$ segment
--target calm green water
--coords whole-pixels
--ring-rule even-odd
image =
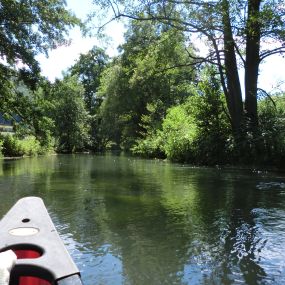
[[[76,155],[29,158],[13,161],[0,161],[0,213],[1,217],[20,197],[33,195],[42,197],[57,228],[67,247],[81,271],[84,285],[122,285],[211,284],[285,284],[285,177],[268,173],[197,168],[163,162],[109,155],[103,156]]]

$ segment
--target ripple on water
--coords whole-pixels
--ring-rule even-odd
[[[248,216],[240,214],[239,217],[225,218],[217,217],[218,222],[214,223],[213,227],[213,231],[219,229],[220,233],[220,240],[211,244],[211,239],[205,244],[202,243],[201,239],[191,244],[189,248],[193,249],[189,255],[192,256],[187,264],[185,264],[183,275],[183,281],[187,284],[274,284],[280,285],[285,283],[285,211],[278,209],[273,209],[253,208]]]
[[[74,239],[72,234],[61,234],[61,238],[63,239],[64,243],[74,260],[80,270],[83,281],[83,283],[90,284],[90,280],[92,280],[93,284],[116,285],[126,284],[123,279],[124,279],[122,262],[120,256],[116,256],[112,251],[112,246],[109,244],[104,244],[97,247],[95,251],[85,243],[83,244],[79,242]]]
[[[258,264],[264,270],[265,274],[264,280],[267,284],[271,283],[272,284],[285,284],[285,217],[285,211],[281,209],[272,209],[268,210],[260,209],[253,209],[252,212],[255,217],[255,221],[258,227],[258,242],[260,246],[255,248],[254,252],[259,255]]]
[[[257,189],[262,190],[270,190],[275,188],[276,189],[285,189],[285,183],[283,182],[259,182],[256,186]]]

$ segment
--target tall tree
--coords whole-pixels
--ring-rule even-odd
[[[68,34],[69,28],[79,23],[79,20],[65,8],[65,1],[58,0],[36,1],[38,0],[24,1],[5,0],[1,1],[0,10],[0,22],[1,30],[0,37],[1,41],[0,48],[0,56],[6,60],[11,65],[18,63],[19,61],[28,66],[30,69],[35,70],[39,67],[35,59],[35,55],[38,53],[47,53],[48,49],[67,43],[65,36]]]
[[[70,153],[76,151],[82,151],[88,143],[88,116],[83,99],[84,87],[78,82],[78,78],[75,76],[66,76],[63,80],[55,82],[51,90],[52,97],[55,104],[54,113],[52,117],[55,122],[56,129],[55,133],[58,140],[58,150],[62,152],[66,152]]]
[[[47,0],[43,1],[33,0],[26,1],[22,0],[17,1],[13,0],[2,0],[0,3],[0,56],[1,60],[0,65],[0,100],[2,112],[7,102],[15,93],[12,87],[11,79],[18,77],[22,78],[29,86],[34,87],[37,80],[40,69],[35,57],[38,53],[44,53],[47,55],[49,49],[68,43],[67,36],[70,28],[81,23],[70,11],[65,8],[66,2],[61,0]],[[17,66],[17,73],[15,70]]]
[[[121,1],[114,0],[110,1],[100,0],[94,0],[94,4],[110,8],[114,14],[114,18],[127,17],[138,20],[156,20],[169,25],[179,30],[192,34],[198,34],[210,43],[208,54],[200,57],[195,57],[196,63],[207,62],[218,66],[221,81],[226,98],[233,131],[239,136],[244,128],[244,118],[248,118],[250,130],[255,131],[258,126],[257,106],[259,65],[263,60],[272,55],[285,53],[285,8],[283,0],[243,0],[239,1],[231,0],[206,1],[202,0],[195,1],[189,0],[178,1],[174,0],[164,1],[159,0],[151,1],[133,1],[129,0]],[[244,68],[245,78],[245,104],[243,104],[241,84],[238,75],[239,68]]]
[[[100,98],[96,97],[97,90],[100,84],[100,76],[107,64],[109,59],[108,55],[106,54],[104,50],[96,46],[95,46],[86,54],[81,54],[77,62],[70,68],[71,75],[77,74],[80,81],[83,85],[85,90],[84,97],[87,109],[91,114],[94,113],[95,109],[100,105]]]
[[[100,106],[102,102],[102,98],[98,96],[97,92],[100,84],[100,79],[102,73],[106,67],[109,61],[109,57],[104,50],[96,46],[94,46],[89,52],[85,54],[81,54],[78,60],[70,69],[70,74],[78,76],[78,80],[80,81],[84,88],[84,98],[86,109],[91,117],[89,121],[90,125],[90,143],[89,148],[94,150],[98,150],[99,141],[99,130],[98,111]]]
[[[167,108],[175,104],[184,101],[188,94],[187,86],[195,79],[195,73],[185,66],[192,64],[192,60],[187,55],[193,52],[191,46],[185,45],[185,39],[183,35],[165,25],[146,22],[132,22],[126,36],[126,43],[121,46],[122,53],[120,57],[104,72],[99,90],[100,96],[104,99],[100,110],[102,120],[101,123],[106,125],[102,131],[110,135],[111,140],[127,149],[131,147],[136,139],[146,133],[146,126],[142,121],[142,117],[152,112],[152,123],[161,123],[162,119],[166,113]]]

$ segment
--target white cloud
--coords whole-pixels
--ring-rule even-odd
[[[42,75],[53,81],[56,78],[62,78],[62,72],[66,70],[75,63],[76,59],[78,59],[80,54],[88,52],[94,45],[98,45],[98,40],[95,38],[82,38],[79,30],[73,30],[72,33],[72,43],[68,46],[62,46],[55,49],[49,52],[48,58],[44,55],[40,55],[36,58],[40,63],[42,71]]]
[[[280,56],[275,55],[269,57],[264,64],[261,65],[260,70],[259,83],[259,87],[269,92],[271,91],[276,92],[276,91],[280,91],[280,88],[284,90],[285,86],[285,75],[284,70],[285,64],[285,60],[284,58]],[[283,82],[283,84],[279,84]]]
[[[36,57],[40,64],[42,71],[42,75],[47,77],[49,80],[53,81],[57,78],[62,78],[62,72],[65,71],[74,64],[81,54],[87,53],[92,47],[96,45],[100,47],[106,47],[106,51],[109,56],[115,56],[117,53],[117,48],[119,44],[123,43],[124,40],[123,35],[124,29],[122,25],[123,24],[113,23],[106,29],[106,32],[111,39],[107,44],[99,40],[95,37],[91,37],[83,38],[81,35],[79,30],[72,31],[71,35],[72,43],[68,46],[62,46],[50,51],[48,58],[42,54]]]
[[[68,46],[62,46],[50,51],[48,57],[42,54],[37,56],[37,60],[39,61],[42,71],[42,75],[53,81],[57,78],[62,78],[62,73],[74,64],[81,54],[87,53],[94,45],[104,48],[105,47],[109,56],[113,56],[117,54],[117,48],[124,40],[123,34],[125,30],[122,23],[112,22],[105,27],[105,32],[110,39],[107,43],[95,37],[83,37],[78,27],[70,31],[71,44]],[[91,12],[93,7],[91,0],[67,0],[68,8],[69,9],[75,12],[77,16],[84,20],[87,14]]]

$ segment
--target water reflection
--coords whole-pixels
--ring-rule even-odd
[[[80,267],[85,285],[108,284],[154,285],[169,284],[284,284],[285,278],[285,213],[284,178],[266,173],[254,173],[239,171],[184,167],[159,161],[144,160],[119,156],[97,156],[78,155],[74,156],[57,156],[2,162],[0,166],[0,193],[1,205],[0,214],[4,214],[7,210],[18,198],[29,195],[39,196],[43,198],[64,241],[76,262]]]

